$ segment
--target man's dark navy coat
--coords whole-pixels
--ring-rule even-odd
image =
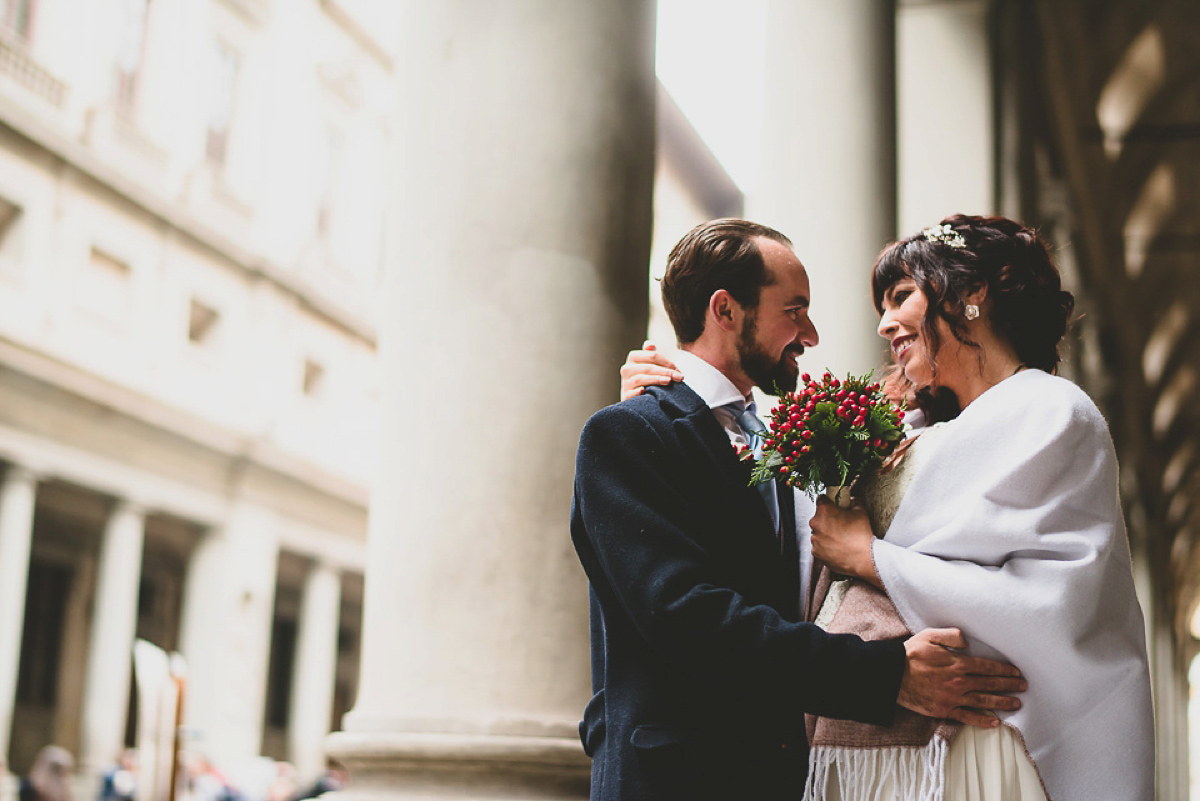
[[[737,458],[723,429],[705,403],[684,384],[671,384],[599,411],[585,425],[578,450],[571,527],[572,539],[591,586],[593,696],[579,725],[585,750],[593,757],[591,798],[597,801],[768,801],[800,798],[807,767],[804,712],[887,725],[892,718],[905,661],[902,642],[864,642],[853,636],[829,634],[797,619],[798,601],[761,495],[748,484],[749,466]]]

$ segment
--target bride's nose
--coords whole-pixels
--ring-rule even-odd
[[[879,324],[877,328],[877,333],[882,337],[890,341],[898,327],[898,323],[893,319],[891,310],[885,310],[881,315]]]

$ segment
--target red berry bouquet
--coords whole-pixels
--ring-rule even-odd
[[[751,484],[757,484],[780,477],[788,484],[814,495],[819,491],[837,489],[835,500],[842,503],[842,491],[861,475],[882,464],[904,437],[903,410],[885,398],[879,383],[870,383],[871,374],[840,380],[827,372],[816,382],[806,373],[801,376],[802,388],[782,395],[772,414],[762,453],[751,474]]]

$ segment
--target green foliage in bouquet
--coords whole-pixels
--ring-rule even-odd
[[[805,374],[800,377],[803,385],[794,392],[783,394],[773,412],[761,455],[752,471],[751,484],[757,484],[779,477],[792,486],[814,495],[828,488],[848,485],[869,470],[878,467],[895,449],[904,436],[904,411],[885,398],[879,383],[870,383],[871,374],[839,380],[826,372],[819,382]]]

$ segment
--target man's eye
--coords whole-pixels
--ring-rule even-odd
[[[893,302],[897,304],[903,303],[905,299],[911,295],[911,291],[907,290],[900,290],[895,293],[893,297]]]

